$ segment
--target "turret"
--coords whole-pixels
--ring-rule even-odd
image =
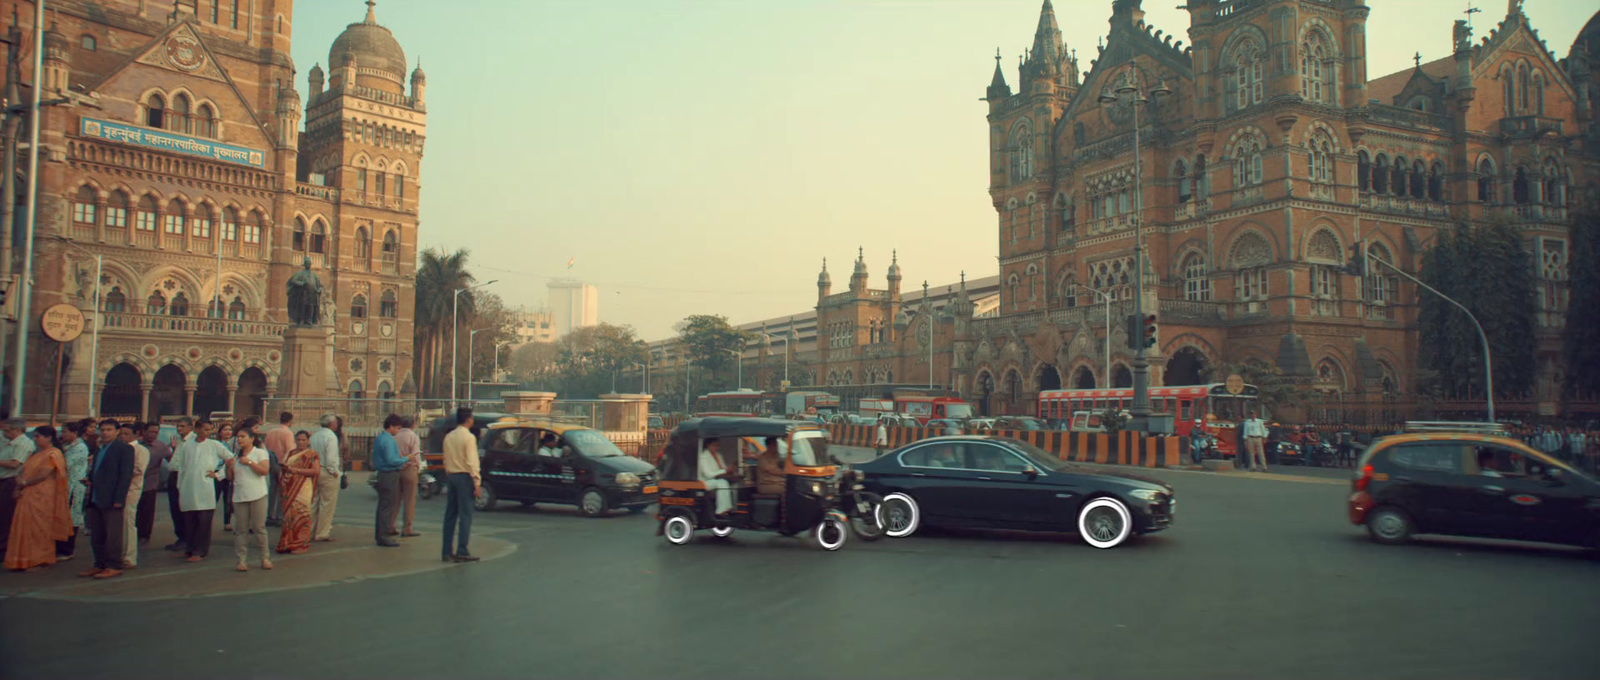
[[[418,104],[422,104],[424,100],[425,82],[425,74],[420,64],[420,57],[417,66],[412,72],[410,78],[412,96]]]
[[[901,279],[902,281],[901,270],[897,261],[897,251],[894,251],[891,264],[888,270],[888,290],[890,299],[898,299],[900,295]]]
[[[69,89],[71,62],[70,44],[64,35],[57,30],[56,24],[53,20],[44,35],[45,52],[44,57],[44,70],[46,90],[65,91]]]
[[[1050,0],[1044,0],[1042,7],[1034,41],[1022,70],[1021,93],[1025,95],[1030,94],[1048,94],[1054,91],[1055,81],[1060,72],[1062,39]]]
[[[313,100],[323,93],[325,85],[325,73],[320,63],[316,63],[309,72],[308,77],[310,89],[310,96]]]
[[[831,293],[831,278],[826,267],[826,258],[824,258],[822,264],[822,268],[817,280],[817,285],[819,292],[819,303]]]
[[[859,297],[864,295],[868,288],[868,270],[864,260],[864,247],[858,250],[858,259],[855,263],[854,270],[850,282],[850,292]]]
[[[992,110],[998,103],[1011,95],[1011,91],[1004,77],[1001,65],[1001,55],[998,48],[995,58],[996,63],[994,72],[991,82],[986,91],[985,101],[989,102]]]
[[[278,131],[278,144],[281,149],[291,150],[297,148],[297,138],[301,117],[301,102],[298,92],[292,87],[284,87],[280,81],[277,93],[276,120]]]

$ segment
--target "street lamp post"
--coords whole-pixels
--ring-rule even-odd
[[[1111,361],[1111,336],[1112,332],[1111,319],[1111,305],[1114,298],[1108,293],[1091,288],[1085,287],[1085,289],[1104,299],[1106,312],[1106,327],[1104,345],[1104,364],[1102,377],[1104,381],[1104,387],[1110,387]]]
[[[94,257],[97,265],[95,277],[96,283],[93,305],[94,309],[91,358],[89,374],[89,415],[93,418],[99,418],[98,402],[94,390],[98,368],[98,339],[101,323],[103,258],[101,254],[94,253],[58,234],[57,238],[64,243]]]
[[[504,342],[494,344],[493,378],[496,382],[500,382],[500,379],[498,365],[498,354],[501,347],[510,343]]]
[[[493,280],[483,283],[465,287],[456,288],[454,292],[452,310],[452,379],[451,409],[459,407],[457,382],[458,378],[458,367],[457,363],[459,330],[459,297],[462,293],[495,283],[498,280]]]
[[[641,383],[641,394],[648,394],[649,392],[648,382],[649,378],[649,367],[648,363],[639,363],[635,362],[630,367],[641,367],[643,372]]]
[[[468,403],[474,402],[474,376],[473,366],[475,350],[475,343],[474,341],[476,334],[489,329],[474,329],[469,331],[468,373]]]
[[[738,389],[742,390],[742,376],[743,348],[739,349],[724,349],[724,351],[734,355],[736,359],[737,372],[738,378]]]
[[[1487,422],[1496,422],[1495,417],[1494,391],[1490,348],[1485,331],[1476,316],[1465,306],[1438,290],[1387,261],[1368,252],[1365,257],[1381,264],[1423,288],[1433,293],[1461,310],[1472,322],[1479,336],[1484,356],[1484,369],[1486,396]]]
[[[17,339],[12,377],[11,412],[13,417],[21,418],[23,414],[27,348],[32,317],[31,309],[34,236],[36,232],[39,177],[40,124],[44,75],[43,62],[43,50],[36,47],[44,44],[45,1],[37,0],[35,6],[33,49],[34,56],[31,101],[28,107],[29,135],[26,204],[26,224],[18,225],[24,229],[22,264],[22,272],[17,284],[18,305],[17,326]],[[4,200],[14,200],[13,196]]]
[[[1137,66],[1131,63],[1123,82],[1113,90],[1101,94],[1098,101],[1102,104],[1118,104],[1123,96],[1131,96],[1134,166],[1134,206],[1135,298],[1134,313],[1142,325],[1144,317],[1144,278],[1145,272],[1142,236],[1142,192],[1140,148],[1140,108],[1152,100],[1139,88]],[[1137,430],[1147,430],[1151,406],[1149,396],[1149,364],[1144,343],[1138,338],[1132,338],[1136,344],[1132,366],[1133,396],[1129,409]],[[1159,80],[1148,92],[1151,98],[1169,95],[1172,91]]]

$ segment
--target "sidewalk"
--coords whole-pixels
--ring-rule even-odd
[[[210,556],[204,562],[190,563],[161,548],[174,537],[170,521],[158,517],[150,543],[139,553],[139,566],[114,579],[98,580],[76,577],[94,564],[88,536],[79,536],[76,557],[32,573],[0,572],[0,600],[16,597],[87,601],[137,601],[234,595],[325,586],[377,578],[386,578],[443,569],[473,567],[440,561],[440,537],[436,530],[418,537],[402,539],[400,548],[380,548],[373,543],[371,525],[336,524],[333,531],[335,542],[314,542],[309,552],[301,555],[271,554],[275,569],[263,571],[252,547],[249,572],[237,572],[232,533],[222,532],[222,519],[218,512]],[[505,540],[475,534],[472,539],[472,552],[486,562],[514,553],[516,546]],[[277,545],[278,529],[269,527],[269,550]],[[160,514],[165,515],[164,498]]]

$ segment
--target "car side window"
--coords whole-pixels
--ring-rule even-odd
[[[1002,448],[991,444],[974,444],[966,447],[967,459],[965,467],[976,470],[990,471],[1021,472],[1028,467],[1021,459]]]
[[[1481,469],[1488,469],[1497,472],[1500,476],[1513,478],[1546,475],[1553,466],[1542,460],[1515,450],[1493,445],[1480,445],[1476,447],[1476,459]]]
[[[1421,442],[1400,445],[1393,448],[1390,453],[1390,460],[1400,466],[1416,470],[1452,473],[1462,473],[1463,444],[1444,442]]]
[[[523,443],[525,431],[513,427],[495,431],[488,437],[488,450],[498,452],[519,452],[519,445]]]
[[[938,443],[921,446],[904,453],[901,459],[903,465],[914,467],[947,468],[958,468],[963,467],[962,455],[959,444]]]

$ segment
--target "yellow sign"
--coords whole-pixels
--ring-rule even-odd
[[[61,343],[71,342],[80,336],[84,329],[86,322],[83,312],[73,305],[63,303],[52,306],[44,311],[41,318],[41,324],[44,334],[51,339]]]
[[[1244,380],[1241,375],[1235,373],[1228,376],[1225,383],[1225,388],[1228,393],[1234,395],[1238,395],[1242,393],[1245,386]]]

